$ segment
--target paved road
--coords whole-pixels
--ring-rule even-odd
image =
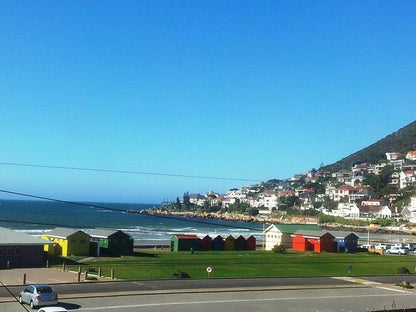
[[[322,277],[306,278],[262,278],[240,279],[196,279],[150,280],[106,282],[63,283],[53,285],[60,296],[60,303],[70,310],[89,311],[97,310],[109,311],[141,311],[172,311],[205,311],[197,305],[212,306],[220,305],[222,310],[233,311],[235,307],[240,307],[234,311],[243,312],[255,302],[265,308],[258,311],[271,311],[273,304],[285,305],[285,309],[280,311],[291,311],[291,304],[298,307],[293,311],[367,311],[357,309],[365,307],[372,311],[376,308],[382,309],[381,302],[384,306],[411,307],[416,306],[416,290],[404,290],[393,285],[407,281],[411,284],[416,284],[416,276],[407,275],[405,276],[347,277],[341,278]],[[0,311],[4,312],[13,311],[25,311],[15,300],[12,296],[17,296],[23,286],[12,286],[8,287],[0,287]],[[305,298],[309,298],[316,310],[307,310],[311,307]],[[341,310],[339,305],[332,302],[337,299],[344,304]],[[350,306],[355,306],[356,310],[351,310]],[[322,302],[318,303],[316,298],[320,298]],[[184,304],[184,298],[189,298]],[[262,294],[268,294],[265,298]],[[168,297],[172,301],[166,301]],[[176,310],[180,305],[181,309]]]
[[[60,305],[65,307],[70,311],[82,311],[131,312],[135,311],[148,312],[162,311],[167,312],[209,312],[216,311],[239,312],[265,311],[308,312],[346,312],[383,311],[387,309],[407,309],[416,307],[416,292],[383,286],[382,284],[374,284],[365,286],[356,284],[359,287],[339,287],[323,286],[316,288],[300,288],[272,290],[241,291],[192,292],[137,295],[75,298],[60,300]],[[0,303],[0,312],[23,312],[27,310],[16,302]]]

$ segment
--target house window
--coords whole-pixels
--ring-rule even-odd
[[[81,243],[85,243],[87,241],[85,239],[81,239],[80,242]]]

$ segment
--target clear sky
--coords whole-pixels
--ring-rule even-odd
[[[371,144],[415,120],[416,94],[416,1],[410,1],[62,1],[2,1],[0,5],[0,162],[214,177],[254,180],[246,181],[71,170],[0,165],[0,189],[70,200],[158,203],[165,199],[174,200],[185,192],[203,194],[209,190],[224,193],[229,189],[275,178],[284,179],[324,164],[330,164]],[[0,193],[0,199],[11,197]]]

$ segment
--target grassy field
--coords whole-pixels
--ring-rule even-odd
[[[188,252],[174,252],[159,250],[138,250],[134,256],[92,258],[82,264],[82,273],[89,269],[93,272],[101,268],[103,276],[109,276],[112,269],[115,273],[115,277],[119,279],[157,279],[172,278],[174,272],[180,271],[188,273],[191,278],[208,278],[207,267],[211,267],[212,271],[209,277],[213,278],[228,277],[288,277],[329,276],[392,275],[397,274],[399,268],[406,267],[413,275],[416,263],[416,258],[412,256],[385,256],[364,252],[349,254],[298,252],[291,251],[281,254],[268,251],[222,251],[196,252],[192,254]],[[79,264],[70,264],[71,259],[66,259],[68,268],[75,271],[79,269]],[[352,268],[349,274],[348,267]]]

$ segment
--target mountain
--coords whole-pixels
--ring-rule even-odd
[[[379,160],[386,159],[385,153],[390,152],[398,152],[406,155],[407,151],[416,150],[416,120],[408,125],[367,147],[344,158],[328,166],[322,167],[322,169],[330,170],[332,172],[338,171],[342,169],[349,169],[356,163],[377,163]]]

